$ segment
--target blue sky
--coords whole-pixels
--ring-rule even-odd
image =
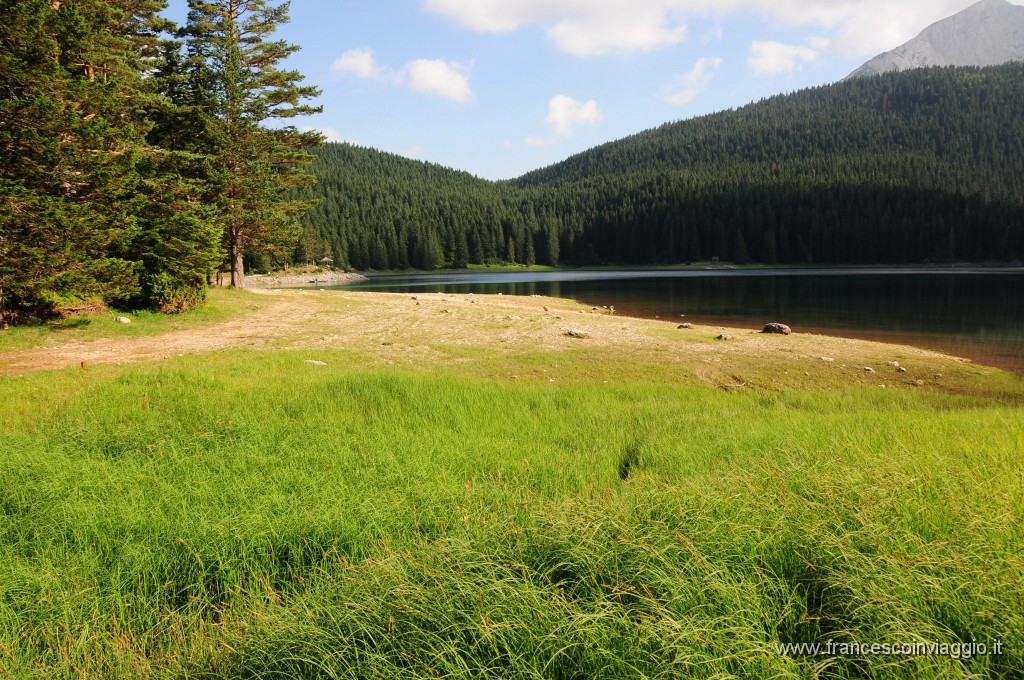
[[[467,171],[489,179],[512,178],[591,147],[665,123],[736,107],[768,96],[837,81],[872,56],[907,41],[931,23],[968,7],[970,0],[292,0],[290,21],[277,36],[303,47],[288,63],[321,89],[322,114],[297,121],[297,126],[319,128],[333,141],[347,141]],[[187,12],[185,0],[171,0],[167,15],[181,23]]]

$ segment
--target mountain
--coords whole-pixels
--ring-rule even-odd
[[[933,68],[883,74],[773,97],[738,109],[669,124],[606,144],[510,181],[490,182],[431,164],[346,145],[329,145],[318,152],[313,168],[320,182],[310,197],[321,201],[304,219],[306,241],[296,258],[330,254],[334,261],[360,269],[460,267],[475,263],[574,264],[652,264],[707,260],[799,264],[878,264],[932,261],[1011,261],[1024,259],[1024,63],[991,67]]]
[[[848,78],[865,77],[887,72],[934,66],[991,66],[1013,61],[1024,61],[1024,7],[1011,4],[1005,0],[983,0],[959,13],[932,25],[912,40],[891,51],[878,55],[850,74]]]

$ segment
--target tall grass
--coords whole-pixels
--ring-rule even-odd
[[[157,365],[0,377],[0,665],[16,677],[608,677],[1018,677],[1024,670],[1024,473],[1023,389],[993,397],[859,389],[763,393],[623,378],[602,382],[498,381],[464,375],[363,367],[355,355],[319,353],[329,367],[304,365],[301,352],[235,353],[185,358]],[[944,657],[786,657],[776,644],[830,640],[862,642],[1003,642],[1002,656]]]

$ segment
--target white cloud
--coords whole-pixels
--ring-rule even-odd
[[[510,149],[514,148],[514,144],[511,139],[506,139],[501,142],[502,147],[506,149]]]
[[[618,52],[648,51],[661,47],[677,44],[685,39],[687,30],[685,25],[668,23],[664,12],[657,8],[632,6],[628,3],[622,3],[616,6],[602,9],[602,5],[597,4],[593,13],[559,21],[549,29],[549,36],[562,51],[578,56],[590,56]]]
[[[561,51],[582,56],[608,53],[650,50],[678,43],[686,37],[686,21],[692,18],[723,20],[732,17],[759,17],[775,25],[813,27],[825,31],[831,40],[830,48],[846,56],[870,56],[895,47],[911,38],[932,23],[968,7],[974,0],[606,0],[423,0],[426,9],[469,29],[482,32],[508,32],[530,26],[540,27]]]
[[[619,52],[645,51],[678,43],[686,37],[686,25],[675,20],[676,10],[671,6],[680,4],[675,0],[425,0],[427,9],[470,29],[482,32],[509,32],[528,25],[542,25],[549,37],[562,51],[579,56],[587,56]]]
[[[557,136],[571,136],[575,128],[580,125],[592,125],[603,120],[604,116],[594,99],[584,103],[564,95],[558,95],[549,100],[549,110],[545,122],[553,127]]]
[[[685,106],[705,90],[715,76],[722,63],[721,59],[717,57],[707,57],[698,59],[693,68],[686,73],[676,77],[675,87],[666,88],[664,95],[667,100],[674,105],[680,107]]]
[[[331,74],[342,76],[347,75],[366,80],[373,80],[393,86],[403,86],[416,93],[441,97],[464,104],[474,101],[475,97],[466,74],[471,65],[457,62],[437,59],[420,59],[409,62],[402,68],[397,70],[377,62],[374,52],[370,49],[354,49],[346,52],[331,65]]]
[[[566,95],[557,95],[548,102],[548,113],[544,121],[552,129],[552,135],[548,137],[536,136],[527,136],[524,141],[529,147],[538,148],[554,144],[564,138],[571,136],[577,127],[583,125],[593,125],[603,120],[605,116],[594,99],[582,102]]]
[[[381,79],[384,75],[384,69],[377,64],[373,51],[369,49],[355,49],[346,52],[331,65],[331,73],[337,75],[351,75],[361,79]]]
[[[467,65],[441,60],[420,59],[408,63],[403,70],[400,79],[408,88],[417,93],[438,96],[463,104],[471,103],[475,98],[466,75]]]
[[[772,77],[793,72],[800,69],[803,63],[813,62],[818,59],[819,55],[818,51],[810,47],[798,45],[789,45],[773,41],[752,41],[751,46],[751,52],[747,61],[748,65],[755,75],[767,77]]]
[[[934,0],[922,2],[884,2],[880,0],[870,0],[866,6],[860,7],[851,0],[846,0],[843,4],[846,12],[837,24],[831,47],[843,56],[871,56],[892,49],[909,40],[933,23],[960,11],[973,4],[976,0]]]

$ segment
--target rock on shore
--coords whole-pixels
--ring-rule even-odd
[[[791,328],[785,324],[773,322],[765,325],[762,333],[775,334],[780,334],[789,335],[791,332]]]

